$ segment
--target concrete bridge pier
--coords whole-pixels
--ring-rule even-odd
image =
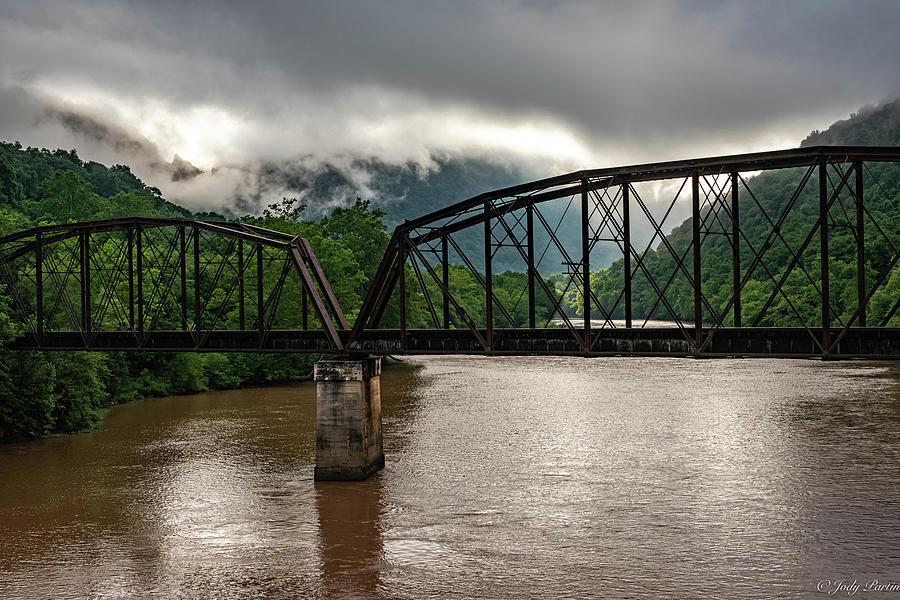
[[[314,476],[316,480],[364,480],[384,466],[381,415],[380,386],[381,357],[373,357],[360,360],[334,360],[320,361],[315,364],[314,379],[317,385],[316,396],[316,463]]]

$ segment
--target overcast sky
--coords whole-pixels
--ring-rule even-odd
[[[434,154],[487,156],[525,166],[537,176],[575,169],[796,146],[813,128],[822,128],[864,106],[900,97],[900,3],[896,0],[820,0],[648,2],[452,1],[191,2],[177,1],[0,0],[0,138],[36,146],[76,148],[84,159],[127,164],[169,198],[195,208],[215,206],[243,184],[261,161],[347,164],[354,157],[376,157],[395,162],[416,161],[426,166]],[[162,166],[176,155],[207,171],[200,177],[175,183]]]

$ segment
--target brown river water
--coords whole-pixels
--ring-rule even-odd
[[[855,580],[862,598],[900,598],[900,379],[876,363],[762,359],[748,360],[425,357],[387,368],[382,378],[386,469],[364,483],[314,483],[314,384],[212,393],[139,401],[111,409],[101,430],[69,437],[0,446],[0,598],[773,598],[847,597]]]

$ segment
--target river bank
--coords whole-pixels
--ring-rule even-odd
[[[314,360],[309,365],[309,369],[304,371],[304,374],[288,380],[283,378],[266,384],[252,383],[223,388],[209,387],[193,390],[189,393],[149,395],[107,404],[92,410],[90,422],[74,431],[60,432],[47,427],[35,432],[34,435],[6,438],[0,437],[0,444],[25,442],[80,434],[97,430],[103,425],[103,421],[111,408],[132,402],[164,398],[172,396],[187,396],[209,392],[214,392],[234,390],[244,390],[249,391],[271,387],[278,387],[312,381],[313,374],[312,365],[319,360],[328,359],[328,355],[316,355]],[[402,364],[406,361],[392,357],[387,357],[383,362],[383,369],[390,369]]]

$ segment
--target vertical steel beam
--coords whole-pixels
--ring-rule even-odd
[[[81,328],[84,333],[89,333],[91,328],[91,322],[90,307],[91,305],[90,292],[89,233],[80,233],[80,270],[81,296]]]
[[[38,344],[42,344],[43,334],[43,263],[42,234],[38,231],[35,236],[36,240],[35,268],[36,270],[36,313]]]
[[[450,311],[449,288],[449,252],[447,236],[445,235],[441,237],[441,259],[443,267],[442,274],[442,281],[444,289],[442,295],[443,299],[442,306],[443,329],[450,329]]]
[[[692,174],[692,229],[693,251],[693,279],[694,307],[695,335],[695,349],[699,350],[702,341],[701,278],[701,253],[700,220],[699,174],[695,169]]]
[[[591,346],[591,301],[590,278],[590,242],[589,235],[590,231],[588,199],[588,179],[581,179],[581,210],[582,266],[583,322],[583,344],[585,352],[590,352]]]
[[[867,327],[866,309],[865,246],[864,223],[863,188],[863,165],[862,161],[855,162],[856,180],[855,184],[856,208],[857,257],[857,289],[859,313],[859,327]]]
[[[129,329],[134,332],[135,328],[134,277],[134,229],[128,229],[127,234],[127,258],[128,280],[129,310]]]
[[[263,274],[263,248],[262,244],[256,244],[257,282],[257,327],[261,336],[264,334],[265,327],[264,322]]]
[[[732,271],[733,285],[733,307],[734,327],[741,327],[741,273],[740,250],[739,193],[739,176],[736,171],[731,174],[731,206],[732,220],[731,224],[732,252],[732,257],[733,267]]]
[[[819,165],[819,206],[820,228],[821,301],[822,347],[827,350],[830,346],[830,332],[831,320],[829,291],[830,293],[829,274],[828,210],[827,175],[827,159],[823,158]]]
[[[484,206],[484,250],[485,272],[485,304],[486,326],[486,343],[489,350],[493,348],[493,303],[492,280],[492,251],[491,228],[491,201],[485,201]]]
[[[534,274],[535,253],[534,252],[534,239],[533,206],[530,202],[526,207],[527,249],[527,273],[528,277],[527,282],[529,324],[529,328],[536,329],[535,283]]]
[[[90,253],[91,235],[89,231],[84,234],[84,258],[85,264],[84,268],[85,278],[85,295],[86,323],[85,331],[89,333],[93,329],[92,314],[91,268]]]
[[[630,183],[626,181],[622,186],[623,218],[623,260],[624,294],[625,326],[629,329],[633,327],[632,318],[632,281],[631,258],[631,238],[630,215]]]
[[[187,290],[186,249],[185,226],[179,226],[179,247],[180,287],[180,297],[181,313],[182,331],[187,331]]]
[[[194,283],[194,329],[199,335],[201,318],[200,285],[201,274],[200,267],[200,232],[199,228],[195,226],[193,230],[193,243]]]
[[[137,327],[139,335],[143,335],[143,278],[142,227],[137,225],[135,232],[136,234],[136,261],[137,283]]]
[[[405,274],[407,253],[406,243],[406,239],[401,239],[400,243],[398,260],[399,278],[398,282],[399,294],[399,318],[401,351],[405,351],[407,347],[406,339],[407,323],[407,301],[406,278]]]
[[[84,305],[85,291],[84,254],[84,235],[82,232],[78,237],[78,249],[79,271],[80,310],[80,323],[81,331],[85,333],[85,303]]]
[[[245,330],[245,285],[243,239],[238,239],[238,281],[239,303],[239,328],[241,331]],[[304,305],[305,303],[305,295],[304,297]]]

